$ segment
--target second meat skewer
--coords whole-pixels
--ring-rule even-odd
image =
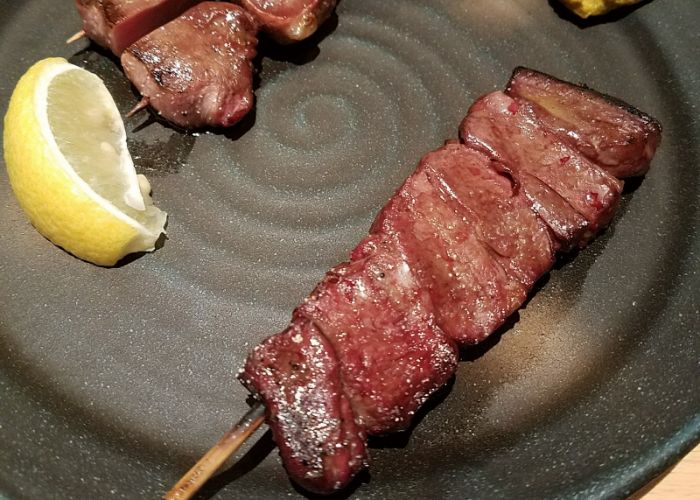
[[[94,41],[120,57],[125,73],[143,97],[128,116],[150,105],[162,119],[185,129],[230,127],[240,121],[254,107],[253,84],[253,60],[256,54],[258,28],[282,43],[291,43],[310,37],[331,14],[336,4],[336,0],[239,0],[241,6],[228,2],[202,2],[198,0],[146,0],[139,2],[128,0],[77,0],[76,4],[83,21],[83,32]]]

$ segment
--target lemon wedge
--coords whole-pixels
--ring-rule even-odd
[[[137,175],[127,147],[124,125],[113,99],[99,77],[60,58],[49,58],[36,63],[21,78],[13,92],[4,122],[4,156],[11,186],[21,206],[37,230],[51,241],[79,258],[103,266],[112,266],[129,253],[152,250],[164,228],[167,214],[154,206],[150,196],[150,186],[145,177]]]

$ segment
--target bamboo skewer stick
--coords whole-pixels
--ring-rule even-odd
[[[229,430],[164,496],[164,500],[186,500],[191,498],[201,487],[219,468],[255,431],[264,422],[264,407],[261,402],[256,402],[234,427]]]
[[[66,40],[66,44],[69,44],[74,42],[86,36],[86,32],[84,30],[80,30]]]
[[[149,98],[144,96],[126,115],[127,119],[131,117],[135,114],[148,106],[150,102]]]

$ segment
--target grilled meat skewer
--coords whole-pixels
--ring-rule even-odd
[[[459,129],[463,142],[452,141],[426,156],[380,213],[367,237],[351,252],[349,261],[333,268],[293,315],[291,324],[283,333],[269,338],[253,350],[239,378],[265,404],[267,421],[291,479],[313,492],[328,493],[346,485],[367,460],[363,437],[405,429],[424,400],[451,377],[456,369],[457,347],[482,341],[522,304],[535,283],[554,263],[555,253],[586,244],[609,223],[620,198],[622,183],[577,147],[546,128],[546,109],[525,99],[494,92],[476,101]],[[639,149],[607,148],[604,143],[595,143],[606,151],[606,165],[637,165]],[[593,133],[595,126],[580,117],[596,115],[593,108],[585,112],[571,111],[579,118],[568,125],[582,136]],[[580,104],[609,112],[610,102],[591,99],[588,90],[561,82],[576,89]],[[653,151],[659,143],[659,134],[648,134],[642,151]],[[660,131],[658,123],[649,118],[650,129]]]
[[[239,6],[225,2],[201,2],[180,16],[130,45],[122,54],[121,61],[126,75],[142,95],[161,117],[178,126],[190,129],[205,127],[227,127],[236,123],[251,110],[254,104],[252,59],[256,56],[257,37],[257,25],[250,15]]]
[[[204,127],[228,127],[240,121],[253,107],[253,73],[252,60],[256,54],[258,25],[283,44],[308,38],[329,17],[336,5],[336,0],[239,0],[241,7],[225,2],[203,2],[196,0],[75,0],[83,22],[83,31],[69,38],[69,42],[84,34],[120,57],[125,73],[144,98],[131,113],[150,105],[163,118],[178,126],[189,129]]]

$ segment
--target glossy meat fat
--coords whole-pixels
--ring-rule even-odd
[[[309,37],[317,30],[319,26],[329,18],[338,0],[235,0],[241,5],[254,17],[264,31],[280,43],[291,43],[300,41]]]
[[[661,125],[654,118],[619,100],[580,85],[575,85],[527,68],[516,68],[507,86],[506,94],[528,100],[535,104],[535,112],[542,124],[557,135],[561,140],[576,148],[589,159],[614,176],[620,178],[643,175],[647,172],[651,160],[661,140]]]
[[[622,189],[622,183],[583,156],[580,152],[561,141],[542,126],[533,104],[525,100],[508,96],[501,92],[494,92],[478,99],[471,107],[460,127],[460,136],[465,143],[500,161],[533,201],[533,206],[556,233],[561,226],[578,228],[581,224],[580,218],[585,219],[586,231],[574,230],[573,234],[558,234],[565,246],[584,246],[593,235],[608,224],[617,206]],[[560,203],[560,209],[549,208],[555,203]],[[538,210],[541,205],[548,208],[547,212]]]

